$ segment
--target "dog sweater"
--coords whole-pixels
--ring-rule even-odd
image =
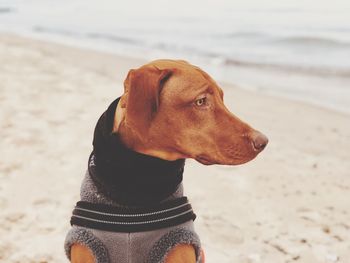
[[[66,237],[65,244],[65,253],[70,260],[71,248],[73,244],[78,243],[86,246],[92,251],[97,263],[164,263],[168,252],[178,244],[191,244],[195,249],[197,262],[201,262],[200,255],[201,246],[199,238],[194,229],[192,219],[178,225],[146,231],[134,232],[117,232],[73,225]],[[117,207],[121,206],[114,201],[110,199],[98,190],[91,177],[87,171],[81,189],[81,201],[97,204],[107,204]],[[179,199],[183,196],[183,187],[181,183],[177,190],[170,196],[163,202]]]
[[[118,97],[101,116],[95,128],[93,144],[94,148],[89,160],[87,171],[81,187],[81,200],[74,209],[71,222],[73,226],[66,236],[65,245],[65,250],[68,258],[70,259],[71,246],[76,243],[84,245],[92,251],[97,263],[160,263],[164,261],[169,251],[178,244],[191,244],[195,249],[197,262],[201,262],[200,255],[200,240],[194,229],[193,222],[195,216],[190,206],[183,195],[182,176],[184,168],[184,160],[168,161],[134,152],[123,146],[116,135],[112,133],[115,110],[119,99]],[[147,219],[143,225],[138,225],[143,218],[131,217],[131,226],[124,227],[124,224],[130,224],[128,220],[121,222],[112,222],[110,210],[121,209],[121,211],[148,210],[153,212],[144,214]],[[172,203],[174,207],[161,210],[161,212],[154,212],[150,208],[168,203]],[[165,216],[155,219],[157,213]],[[95,206],[98,206],[100,210],[93,210]],[[105,206],[109,206],[107,210],[103,210]],[[180,205],[175,204],[182,201]]]

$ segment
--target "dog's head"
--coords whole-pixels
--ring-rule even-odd
[[[119,123],[122,115],[122,122],[116,126],[115,131],[119,132],[122,140],[129,147],[138,152],[169,160],[184,158],[192,158],[204,164],[225,164],[232,165],[245,163],[253,159],[266,146],[268,139],[261,133],[255,130],[235,116],[226,108],[223,102],[223,91],[209,75],[199,68],[184,61],[162,60],[157,60],[134,70],[130,70],[124,83],[125,92],[122,97],[119,109],[123,114],[116,114],[116,121]]]

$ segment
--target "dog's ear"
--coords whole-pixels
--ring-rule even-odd
[[[124,85],[126,97],[126,109],[125,118],[127,125],[138,133],[142,133],[147,131],[158,109],[160,93],[165,82],[169,78],[173,72],[173,69],[159,69],[156,67],[147,65],[135,70],[130,70],[124,82]]]

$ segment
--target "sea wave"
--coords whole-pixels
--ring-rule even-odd
[[[313,75],[324,77],[331,77],[350,78],[350,67],[333,66],[330,64],[319,65],[315,63],[309,64],[303,64],[299,58],[299,63],[291,61],[287,62],[287,58],[284,62],[277,62],[266,59],[256,58],[250,57],[250,59],[238,58],[227,52],[217,52],[207,46],[202,46],[185,44],[172,41],[167,41],[151,42],[141,38],[133,38],[128,36],[99,32],[90,31],[86,32],[77,32],[60,28],[36,26],[33,29],[38,32],[48,33],[70,37],[85,39],[92,41],[97,41],[104,40],[111,43],[115,51],[118,51],[118,47],[131,47],[137,49],[153,51],[156,50],[161,50],[169,54],[179,54],[206,58],[217,63],[218,61],[224,65],[240,67],[253,68],[265,70],[272,70],[289,73],[295,73]],[[310,45],[336,46],[339,50],[339,45],[346,47],[350,47],[350,43],[339,42],[332,39],[312,37],[303,37],[291,37],[279,39],[279,43],[298,44],[303,46]],[[267,37],[267,35],[259,32],[239,32],[234,35],[243,38],[256,37]]]
[[[142,45],[143,43],[142,41],[137,39],[124,37],[111,34],[93,33],[87,33],[86,36],[90,38],[97,39],[102,39],[115,42],[120,42],[125,44]]]
[[[142,45],[144,44],[141,40],[117,35],[113,34],[100,33],[96,32],[79,32],[72,30],[68,30],[60,28],[49,27],[39,26],[37,25],[33,27],[33,30],[40,33],[40,32],[59,35],[71,37],[84,37],[93,40],[104,40],[112,42],[118,42],[123,44],[134,45]]]
[[[350,48],[350,42],[342,41],[331,38],[320,37],[310,36],[290,36],[292,37],[287,37],[278,39],[272,42],[277,43],[278,43],[290,45],[296,45],[306,47],[315,47],[336,48]]]
[[[0,14],[10,13],[15,12],[15,9],[10,7],[0,7]]]
[[[230,33],[225,36],[227,38],[235,39],[240,38],[248,39],[257,38],[266,38],[270,36],[266,33],[255,31],[240,31],[238,32],[234,32]]]
[[[76,36],[76,37],[80,35],[76,32],[72,30],[68,30],[60,28],[52,28],[36,25],[32,27],[33,30],[40,33],[47,33],[60,35],[73,37]]]
[[[229,66],[246,67],[269,70],[273,70],[280,71],[288,73],[297,73],[302,74],[313,75],[323,77],[331,77],[346,78],[350,78],[350,69],[325,67],[320,67],[301,65],[297,65],[277,63],[264,63],[248,61],[232,59],[232,58],[222,60],[224,64]]]

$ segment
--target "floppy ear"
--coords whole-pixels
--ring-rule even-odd
[[[127,125],[138,133],[142,133],[147,131],[154,116],[158,109],[159,103],[159,96],[162,88],[166,80],[170,77],[173,72],[171,69],[165,69],[161,70],[153,66],[145,66],[135,70],[130,70],[124,83],[125,93],[127,94],[125,120]]]

